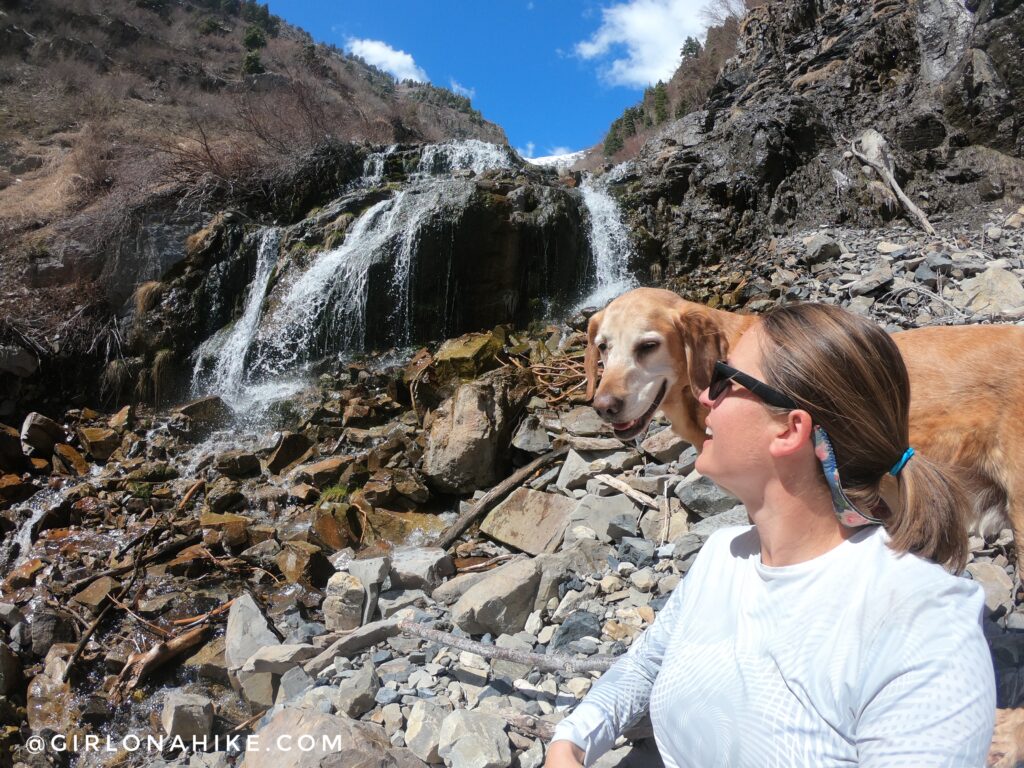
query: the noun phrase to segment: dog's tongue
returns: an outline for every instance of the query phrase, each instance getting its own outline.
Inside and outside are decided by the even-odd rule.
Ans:
[[[628,422],[618,423],[613,423],[612,426],[614,430],[619,431],[625,431],[634,426],[637,420],[635,419]]]

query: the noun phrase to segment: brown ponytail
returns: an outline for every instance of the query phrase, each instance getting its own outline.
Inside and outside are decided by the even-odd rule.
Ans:
[[[762,369],[766,383],[791,396],[828,433],[835,452],[841,482],[848,497],[859,509],[882,519],[895,551],[911,552],[958,571],[964,567],[967,557],[966,515],[969,501],[951,468],[939,465],[916,453],[893,478],[889,473],[908,447],[910,388],[906,367],[892,338],[874,323],[830,304],[794,304],[776,309],[762,317]]]

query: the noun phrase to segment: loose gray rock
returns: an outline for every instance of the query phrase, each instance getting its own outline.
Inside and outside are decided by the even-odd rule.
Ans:
[[[173,738],[180,737],[187,742],[197,739],[207,738],[211,734],[213,722],[213,705],[210,699],[203,696],[176,691],[172,691],[165,698],[161,719],[161,723],[167,735]]]
[[[229,612],[225,636],[225,659],[230,670],[240,669],[248,658],[265,646],[281,645],[277,636],[270,628],[269,623],[251,596],[247,592],[234,600]]]
[[[352,676],[340,683],[337,690],[336,704],[338,711],[352,718],[358,718],[365,713],[374,708],[376,695],[381,686],[381,681],[374,669],[370,666],[366,665]]]
[[[444,719],[440,730],[438,754],[450,766],[461,768],[507,768],[511,766],[512,756],[508,737],[505,731],[505,723],[501,716],[459,709],[453,712]]]
[[[351,573],[340,572],[333,575],[328,581],[326,588],[326,596],[321,608],[328,631],[344,631],[353,629],[362,625],[365,590],[361,581]]]
[[[408,748],[418,757],[422,760],[429,763],[437,763],[441,761],[438,752],[440,741],[440,733],[443,722],[448,713],[443,707],[420,701],[413,705],[406,726],[405,740]]]
[[[694,480],[686,480],[677,485],[674,492],[688,510],[703,518],[719,514],[735,506],[739,501],[719,487],[707,477],[700,477]]]
[[[540,581],[540,570],[537,563],[531,558],[508,563],[491,572],[488,577],[471,587],[452,607],[452,621],[464,631],[470,634],[511,634],[522,630],[531,611]]]
[[[602,625],[601,617],[587,611],[576,611],[567,617],[555,632],[549,645],[549,649],[553,651],[561,648],[572,642],[579,640],[584,637],[595,637],[600,638]]]
[[[443,549],[434,547],[421,547],[417,548],[395,550],[392,555],[391,572],[391,587],[397,589],[421,589],[428,591],[435,589],[444,579],[455,571],[451,558]]]

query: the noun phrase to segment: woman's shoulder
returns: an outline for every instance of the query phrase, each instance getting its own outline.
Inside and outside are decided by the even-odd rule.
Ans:
[[[864,573],[873,594],[887,598],[884,602],[891,606],[904,602],[918,602],[923,605],[931,603],[942,606],[944,610],[951,610],[959,603],[968,611],[978,611],[983,600],[983,593],[980,585],[968,578],[952,574],[940,565],[911,553],[900,553],[890,548],[888,536],[881,531],[873,537],[869,547],[873,555]]]

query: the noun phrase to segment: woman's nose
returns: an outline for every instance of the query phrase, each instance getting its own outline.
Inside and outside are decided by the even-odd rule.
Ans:
[[[709,396],[709,388],[705,388],[698,394],[698,402],[702,405],[709,409],[713,408],[713,402]]]

